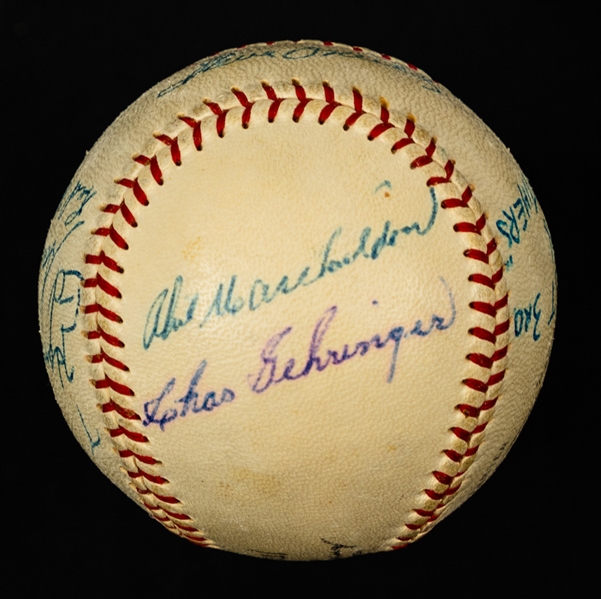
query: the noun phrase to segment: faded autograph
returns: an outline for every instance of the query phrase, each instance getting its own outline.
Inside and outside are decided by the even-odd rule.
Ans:
[[[67,354],[66,343],[68,337],[76,328],[80,305],[81,288],[80,283],[84,278],[79,270],[71,268],[54,268],[58,257],[64,245],[74,232],[85,223],[83,212],[86,206],[97,193],[94,189],[77,182],[63,197],[58,207],[53,226],[42,255],[40,290],[40,309],[46,312],[46,318],[41,319],[42,324],[43,354],[49,370],[58,372],[62,386],[73,381],[74,369]]]
[[[337,349],[328,348],[327,333],[333,327],[339,310],[338,306],[331,306],[321,315],[314,326],[305,357],[299,359],[280,356],[280,345],[285,338],[293,333],[294,329],[291,325],[271,337],[260,352],[261,366],[256,374],[247,375],[247,383],[253,393],[262,394],[272,386],[287,382],[292,382],[343,364],[371,353],[390,349],[390,363],[386,380],[390,384],[395,376],[402,340],[426,337],[438,331],[445,331],[453,325],[456,317],[456,309],[454,297],[445,280],[441,278],[447,294],[448,304],[441,315],[433,312],[424,323],[418,318],[410,326],[396,325],[383,334],[375,333],[368,338],[348,343]],[[201,382],[208,366],[207,360],[203,359],[188,382],[185,394],[180,397],[174,391],[177,382],[175,376],[170,379],[157,397],[145,402],[143,407],[144,417],[142,424],[146,426],[157,425],[163,432],[167,424],[194,414],[207,413],[234,401],[238,394],[227,385],[219,390],[212,389],[200,390]]]
[[[165,340],[172,334],[194,321],[201,328],[212,319],[235,315],[244,310],[255,311],[281,297],[295,292],[301,288],[310,286],[347,268],[361,260],[377,261],[386,250],[400,246],[400,238],[412,235],[426,236],[435,224],[438,211],[438,205],[434,190],[430,188],[431,207],[427,222],[423,224],[416,222],[396,228],[387,220],[380,231],[375,237],[371,227],[364,227],[347,251],[341,250],[343,231],[341,227],[336,228],[326,243],[319,263],[306,266],[293,275],[284,274],[276,284],[257,277],[249,287],[241,288],[237,275],[233,275],[225,282],[220,283],[215,291],[211,293],[213,298],[208,307],[200,308],[198,293],[188,297],[183,291],[184,278],[177,275],[171,288],[164,288],[154,300],[147,315],[142,342],[144,349],[149,349],[155,339]]]
[[[384,350],[391,346],[390,365],[388,371],[387,382],[391,383],[394,379],[401,341],[413,337],[426,337],[436,331],[444,331],[453,325],[456,315],[455,301],[447,283],[441,278],[447,292],[449,303],[447,316],[432,314],[427,325],[418,320],[411,326],[396,325],[383,334],[377,333],[367,339],[345,344],[339,349],[327,349],[326,334],[333,324],[338,311],[338,306],[330,306],[318,320],[314,328],[305,358],[299,359],[292,357],[284,360],[279,354],[280,343],[289,335],[293,334],[293,327],[289,326],[270,338],[261,352],[262,365],[257,373],[247,378],[252,391],[256,393],[262,393],[272,386],[287,381],[294,381],[362,357],[370,352]]]

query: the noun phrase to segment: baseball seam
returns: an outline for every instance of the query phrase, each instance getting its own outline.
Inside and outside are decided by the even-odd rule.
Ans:
[[[368,140],[393,139],[390,148],[392,154],[413,146],[424,150],[409,164],[413,170],[434,165],[437,173],[427,178],[426,186],[464,190],[456,197],[448,197],[441,202],[441,209],[457,211],[460,215],[453,229],[466,236],[468,248],[463,256],[478,265],[478,271],[469,276],[469,282],[493,291],[495,302],[474,301],[469,304],[470,310],[493,319],[494,327],[473,327],[467,333],[491,346],[490,352],[470,352],[465,359],[486,375],[465,378],[462,383],[466,396],[455,408],[460,420],[450,429],[450,446],[442,451],[441,463],[431,474],[431,482],[418,496],[410,516],[393,539],[387,540],[384,549],[398,549],[420,537],[443,512],[461,485],[483,440],[483,434],[493,414],[504,378],[508,343],[509,316],[502,261],[484,215],[470,188],[455,171],[454,161],[445,158],[438,149],[435,138],[421,139],[425,133],[417,128],[415,118],[411,116],[396,125],[384,100],[377,115],[357,88],[352,90],[352,103],[338,101],[334,89],[326,82],[322,82],[320,95],[312,94],[296,79],[279,93],[267,82],[261,82],[262,95],[252,101],[243,90],[232,88],[230,101],[220,103],[204,100],[204,116],[178,115],[179,120],[192,130],[190,138],[197,152],[203,149],[203,126],[214,125],[218,137],[222,138],[234,123],[231,114],[240,114],[240,127],[249,128],[256,101],[268,102],[267,119],[271,124],[278,118],[283,101],[297,101],[292,112],[292,121],[299,123],[311,103],[318,102],[318,124],[325,124],[338,109],[352,110],[344,121],[343,129],[349,131],[366,115],[379,121],[369,129]],[[151,455],[149,440],[140,425],[141,417],[130,405],[135,392],[122,381],[130,369],[114,353],[125,346],[116,332],[123,321],[118,312],[109,306],[117,305],[122,295],[115,281],[124,272],[118,261],[119,250],[127,251],[129,247],[121,226],[115,226],[117,216],[129,227],[138,227],[134,212],[150,204],[146,190],[150,184],[164,185],[163,168],[157,151],[153,156],[138,155],[133,159],[140,167],[135,176],[115,180],[118,185],[125,188],[121,201],[101,208],[110,219],[91,233],[102,239],[100,251],[86,255],[85,262],[96,271],[81,284],[93,290],[94,300],[82,309],[93,324],[86,332],[87,337],[97,343],[98,350],[88,357],[90,362],[99,366],[103,376],[90,381],[100,394],[100,405],[110,437],[122,461],[126,473],[148,512],[170,530],[202,546],[216,547],[185,512],[182,502],[169,491],[169,481],[160,474],[161,462]],[[182,165],[179,131],[178,135],[154,134],[156,138],[168,152],[168,163],[178,166]],[[128,189],[134,201],[131,209],[126,202]],[[141,183],[142,173],[149,173]]]

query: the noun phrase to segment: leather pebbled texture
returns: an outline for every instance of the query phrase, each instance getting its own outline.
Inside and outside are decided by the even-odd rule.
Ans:
[[[470,110],[426,74],[398,60],[360,48],[308,41],[253,45],[224,52],[190,66],[149,90],[118,117],[88,154],[63,197],[50,228],[40,272],[39,313],[45,360],[56,398],[76,438],[102,471],[168,529],[202,546],[279,559],[324,559],[399,548],[419,538],[470,496],[494,471],[519,433],[542,383],[552,342],[556,307],[556,279],[551,239],[538,200],[508,150]]]

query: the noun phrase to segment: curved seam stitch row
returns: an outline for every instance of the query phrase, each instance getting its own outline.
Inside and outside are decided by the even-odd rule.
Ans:
[[[142,498],[142,503],[152,515],[170,530],[203,546],[216,546],[196,528],[181,522],[193,520],[185,514],[148,503],[143,496],[150,495],[171,507],[181,503],[176,497],[156,493],[147,484],[164,485],[170,483],[167,479],[143,470],[138,464],[160,465],[159,461],[141,452],[116,447],[129,477],[142,486],[133,485]],[[451,449],[442,451],[452,463],[470,461],[453,476],[439,470],[432,472],[437,481],[448,488],[443,492],[425,488],[422,493],[439,504],[432,510],[414,509],[418,517],[426,520],[420,524],[406,523],[411,534],[397,537],[399,543],[389,549],[399,549],[417,538],[426,526],[437,518],[461,484],[461,479],[469,467],[482,441],[482,433],[490,420],[477,424],[472,431],[455,426],[450,431],[469,446],[463,455]],[[124,372],[130,371],[126,365],[110,355],[110,347],[104,348],[102,344],[120,348],[125,345],[116,337],[103,330],[98,321],[98,315],[118,324],[122,323],[121,316],[102,305],[98,290],[117,299],[121,298],[120,290],[96,272],[96,276],[85,280],[82,285],[95,288],[96,301],[84,307],[84,314],[95,314],[97,330],[87,331],[88,339],[98,339],[101,352],[89,357],[92,363],[107,364]],[[323,81],[325,105],[319,113],[318,122],[323,125],[339,106],[355,109],[342,125],[345,130],[350,129],[362,115],[374,113],[364,111],[363,97],[357,89],[352,89],[354,107],[336,102],[333,88]],[[426,183],[428,187],[446,183],[457,184],[451,181],[455,165],[450,159],[444,165],[435,159],[436,143],[433,137],[422,154],[411,162],[411,169],[420,168],[434,162],[444,169],[445,176],[429,178]],[[133,390],[113,379],[104,370],[104,379],[90,381],[96,388],[112,391],[124,399],[135,396]],[[491,358],[483,354],[469,354],[466,359],[490,371],[496,362],[505,363],[507,350],[506,346],[495,350]],[[308,104],[322,98],[308,98],[304,87],[298,81],[292,80],[297,103],[292,116],[294,122],[299,122]],[[129,421],[141,420],[137,413],[112,398],[100,405],[104,414],[112,412]],[[503,381],[505,369],[486,380],[466,379],[461,383],[485,396],[491,387]],[[381,101],[379,123],[371,129],[367,137],[371,142],[389,129],[401,129],[388,121],[390,117],[386,103]],[[467,418],[478,418],[494,408],[499,396],[491,400],[485,399],[479,407],[461,403],[456,408]],[[163,185],[163,175],[156,155],[149,157],[140,154],[133,159],[143,167],[147,167],[156,185]],[[225,135],[227,114],[231,109],[205,99],[205,104],[216,117],[215,126],[219,138]],[[262,82],[263,91],[271,103],[268,110],[268,122],[274,122],[283,101],[290,98],[279,96],[268,83]],[[123,270],[115,259],[100,251],[98,255],[87,255],[85,262],[121,274]],[[115,182],[131,190],[134,197],[141,206],[149,206],[148,196],[138,181],[139,174],[132,179],[120,179]],[[234,88],[232,94],[242,108],[241,126],[248,129],[254,104],[241,90]],[[470,329],[470,334],[494,344],[502,333],[507,331],[510,322],[507,318],[492,330]],[[408,116],[403,130],[404,136],[391,146],[392,153],[414,144],[415,120]],[[130,247],[111,222],[109,227],[99,227],[92,234],[110,239],[119,249],[126,250]],[[150,442],[146,436],[123,425],[108,430],[112,439],[124,435],[134,444],[144,444]],[[120,204],[109,204],[101,210],[114,215],[119,213],[129,226],[138,227],[135,218],[123,198]],[[493,305],[482,302],[472,302],[469,308],[496,317],[507,306],[507,294]],[[202,150],[202,124],[204,120],[181,115],[179,119],[192,129],[192,141],[197,150]],[[156,133],[154,137],[169,148],[172,162],[177,166],[182,164],[178,138]],[[469,205],[473,192],[468,185],[459,198],[449,198],[440,203],[443,209],[461,207],[474,209]],[[502,268],[490,277],[474,273],[469,281],[495,290],[504,277]],[[470,249],[463,252],[466,258],[488,263],[491,255],[498,251],[492,237],[485,251]],[[486,218],[483,213],[476,223],[458,223],[453,226],[456,232],[481,234],[486,227]],[[127,458],[134,460],[135,470],[128,470]],[[166,516],[156,514],[160,509]],[[476,442],[470,445],[475,436]]]

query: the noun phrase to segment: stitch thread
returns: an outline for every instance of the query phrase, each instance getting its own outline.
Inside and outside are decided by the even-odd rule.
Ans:
[[[193,129],[193,142],[197,150],[200,151],[202,150],[202,141],[201,122],[194,119],[190,117],[179,115],[179,119],[181,120]]]
[[[105,353],[102,347],[100,353],[94,355],[88,356],[90,362],[93,363],[106,362],[115,368],[122,370],[126,372],[130,370],[126,365]]]
[[[490,390],[503,381],[506,370],[491,371],[507,356],[507,345],[496,348],[499,337],[508,331],[507,293],[493,303],[474,301],[469,304],[470,309],[498,320],[493,330],[480,327],[469,328],[469,334],[493,345],[494,349],[491,356],[478,352],[467,353],[466,360],[490,372],[486,380],[470,377],[460,381],[465,387],[483,396],[479,406],[461,402],[455,408],[465,419],[465,426],[452,426],[448,432],[468,446],[463,452],[448,448],[441,452],[454,467],[451,474],[440,468],[432,471],[433,478],[442,488],[426,488],[422,492],[426,499],[436,504],[426,507],[417,507],[412,510],[418,520],[405,522],[403,526],[408,532],[400,534],[389,548],[400,549],[426,532],[430,524],[440,517],[449,501],[461,487],[462,479],[483,440],[482,436],[499,396],[486,397]],[[193,520],[190,516],[169,506],[182,505],[176,497],[159,493],[148,485],[165,486],[171,483],[162,476],[146,470],[141,466],[159,467],[161,462],[143,452],[129,448],[117,448],[128,475],[148,512],[171,531],[201,546],[215,546],[195,526],[181,523]],[[109,398],[100,404],[103,413],[116,415],[132,425],[142,418],[134,411],[122,403],[135,394],[130,387],[113,379],[105,373],[103,378],[90,381],[95,388],[109,393]],[[291,81],[297,103],[293,110],[292,121],[298,123],[311,102],[317,100],[326,101],[316,121],[323,125],[342,104],[336,100],[334,89],[326,82],[322,82],[323,98],[311,98],[298,80]],[[99,316],[117,324],[124,322],[117,313],[103,306],[98,290],[118,300],[122,297],[119,288],[96,272],[95,276],[85,279],[82,286],[96,289],[96,301],[84,307],[84,314]],[[86,332],[87,338],[101,342],[99,352],[89,357],[90,363],[107,364],[123,372],[130,371],[126,365],[110,355],[110,347],[124,347],[123,342],[103,329],[97,320],[95,329]],[[111,439],[125,438],[131,443],[142,445],[149,443],[149,438],[124,423],[118,421],[107,429]],[[391,123],[389,110],[385,100],[380,101],[379,123],[368,132],[367,139],[373,141],[390,129],[401,130]],[[103,251],[85,256],[85,263],[120,274],[124,272],[117,260]],[[268,82],[262,81],[261,85],[269,106],[267,110],[267,122],[274,123],[285,97],[279,97]],[[255,103],[239,88],[231,88],[232,95],[243,109],[240,124],[245,130],[249,127]],[[358,89],[352,88],[352,112],[345,120],[343,130],[349,130],[365,114],[363,96]],[[408,115],[402,130],[403,136],[390,146],[393,154],[416,142],[413,137],[416,129],[414,116]],[[226,116],[230,109],[209,100],[203,101],[215,117],[215,130],[220,139],[226,135]],[[137,155],[132,160],[148,169],[155,183],[163,186],[164,177],[156,156]],[[136,177],[119,179],[114,182],[130,190],[140,206],[149,206],[148,196]],[[91,233],[109,240],[120,250],[127,251],[130,246],[112,224],[97,229]],[[468,281],[496,291],[503,278],[502,267],[490,276],[479,273],[470,274]],[[462,252],[465,257],[488,265],[492,254],[498,250],[493,237],[486,241],[486,253],[475,247]],[[178,115],[179,120],[192,129],[192,141],[197,151],[203,148],[202,120],[185,115]],[[120,204],[108,204],[101,211],[116,216],[120,214],[127,225],[134,228],[139,224],[123,199]],[[454,232],[482,236],[486,228],[486,217],[482,213],[474,223],[460,222],[453,225]],[[458,198],[447,198],[440,203],[443,209],[469,208],[473,197],[471,186],[466,186]],[[413,170],[435,162],[436,138],[431,138],[422,153],[409,164]],[[156,133],[155,138],[168,147],[173,164],[180,167],[182,159],[178,138]],[[445,175],[429,177],[426,183],[428,187],[452,183],[455,172],[455,163],[449,159],[441,167]]]
[[[449,448],[442,453],[453,463],[461,466],[455,475],[450,475],[437,471],[431,472],[436,481],[447,488],[441,492],[431,489],[425,489],[424,493],[428,499],[438,502],[433,509],[414,508],[413,512],[418,516],[419,521],[405,523],[405,528],[410,532],[397,536],[399,543],[393,546],[392,550],[401,549],[427,531],[429,525],[439,517],[450,497],[458,491],[462,483],[462,478],[469,467],[469,463],[461,469],[462,462],[476,455],[482,439],[476,440],[475,444],[470,446],[475,437],[484,432],[489,420],[481,422],[470,431],[460,427],[451,427],[450,432],[469,446],[463,454]],[[501,383],[507,370],[503,369],[490,375],[486,381],[468,377],[461,382],[464,386],[485,396],[491,388]],[[507,352],[507,346],[495,350],[491,357],[478,353],[471,353],[466,356],[467,360],[490,371],[496,362],[505,359]],[[498,396],[493,399],[485,399],[479,408],[466,404],[460,404],[455,408],[468,419],[481,419],[482,415],[493,409],[498,400]],[[499,336],[509,329],[509,317],[496,325],[492,332],[480,327],[473,327],[468,333],[495,345]],[[507,307],[507,293],[493,305],[483,302],[470,302],[469,308],[496,318],[499,312]],[[469,281],[495,290],[503,278],[502,268],[489,277],[478,272],[467,277]],[[481,235],[486,226],[486,218],[483,213],[477,220],[475,224],[467,222],[456,223],[453,227],[455,232]],[[463,254],[466,258],[489,264],[489,257],[496,249],[496,241],[492,237],[487,243],[486,253],[474,248],[467,249]],[[472,198],[472,189],[468,185],[463,191],[460,198],[450,198],[441,202],[442,209],[467,208]],[[436,146],[436,139],[432,138],[423,155],[412,161],[411,168],[419,168],[432,162]],[[445,177],[430,177],[426,185],[431,186],[450,182],[454,172],[454,163],[450,160],[444,165]],[[407,139],[412,139],[413,130],[408,131],[406,126]],[[399,141],[392,149],[399,149]],[[404,138],[401,142],[409,143]]]

